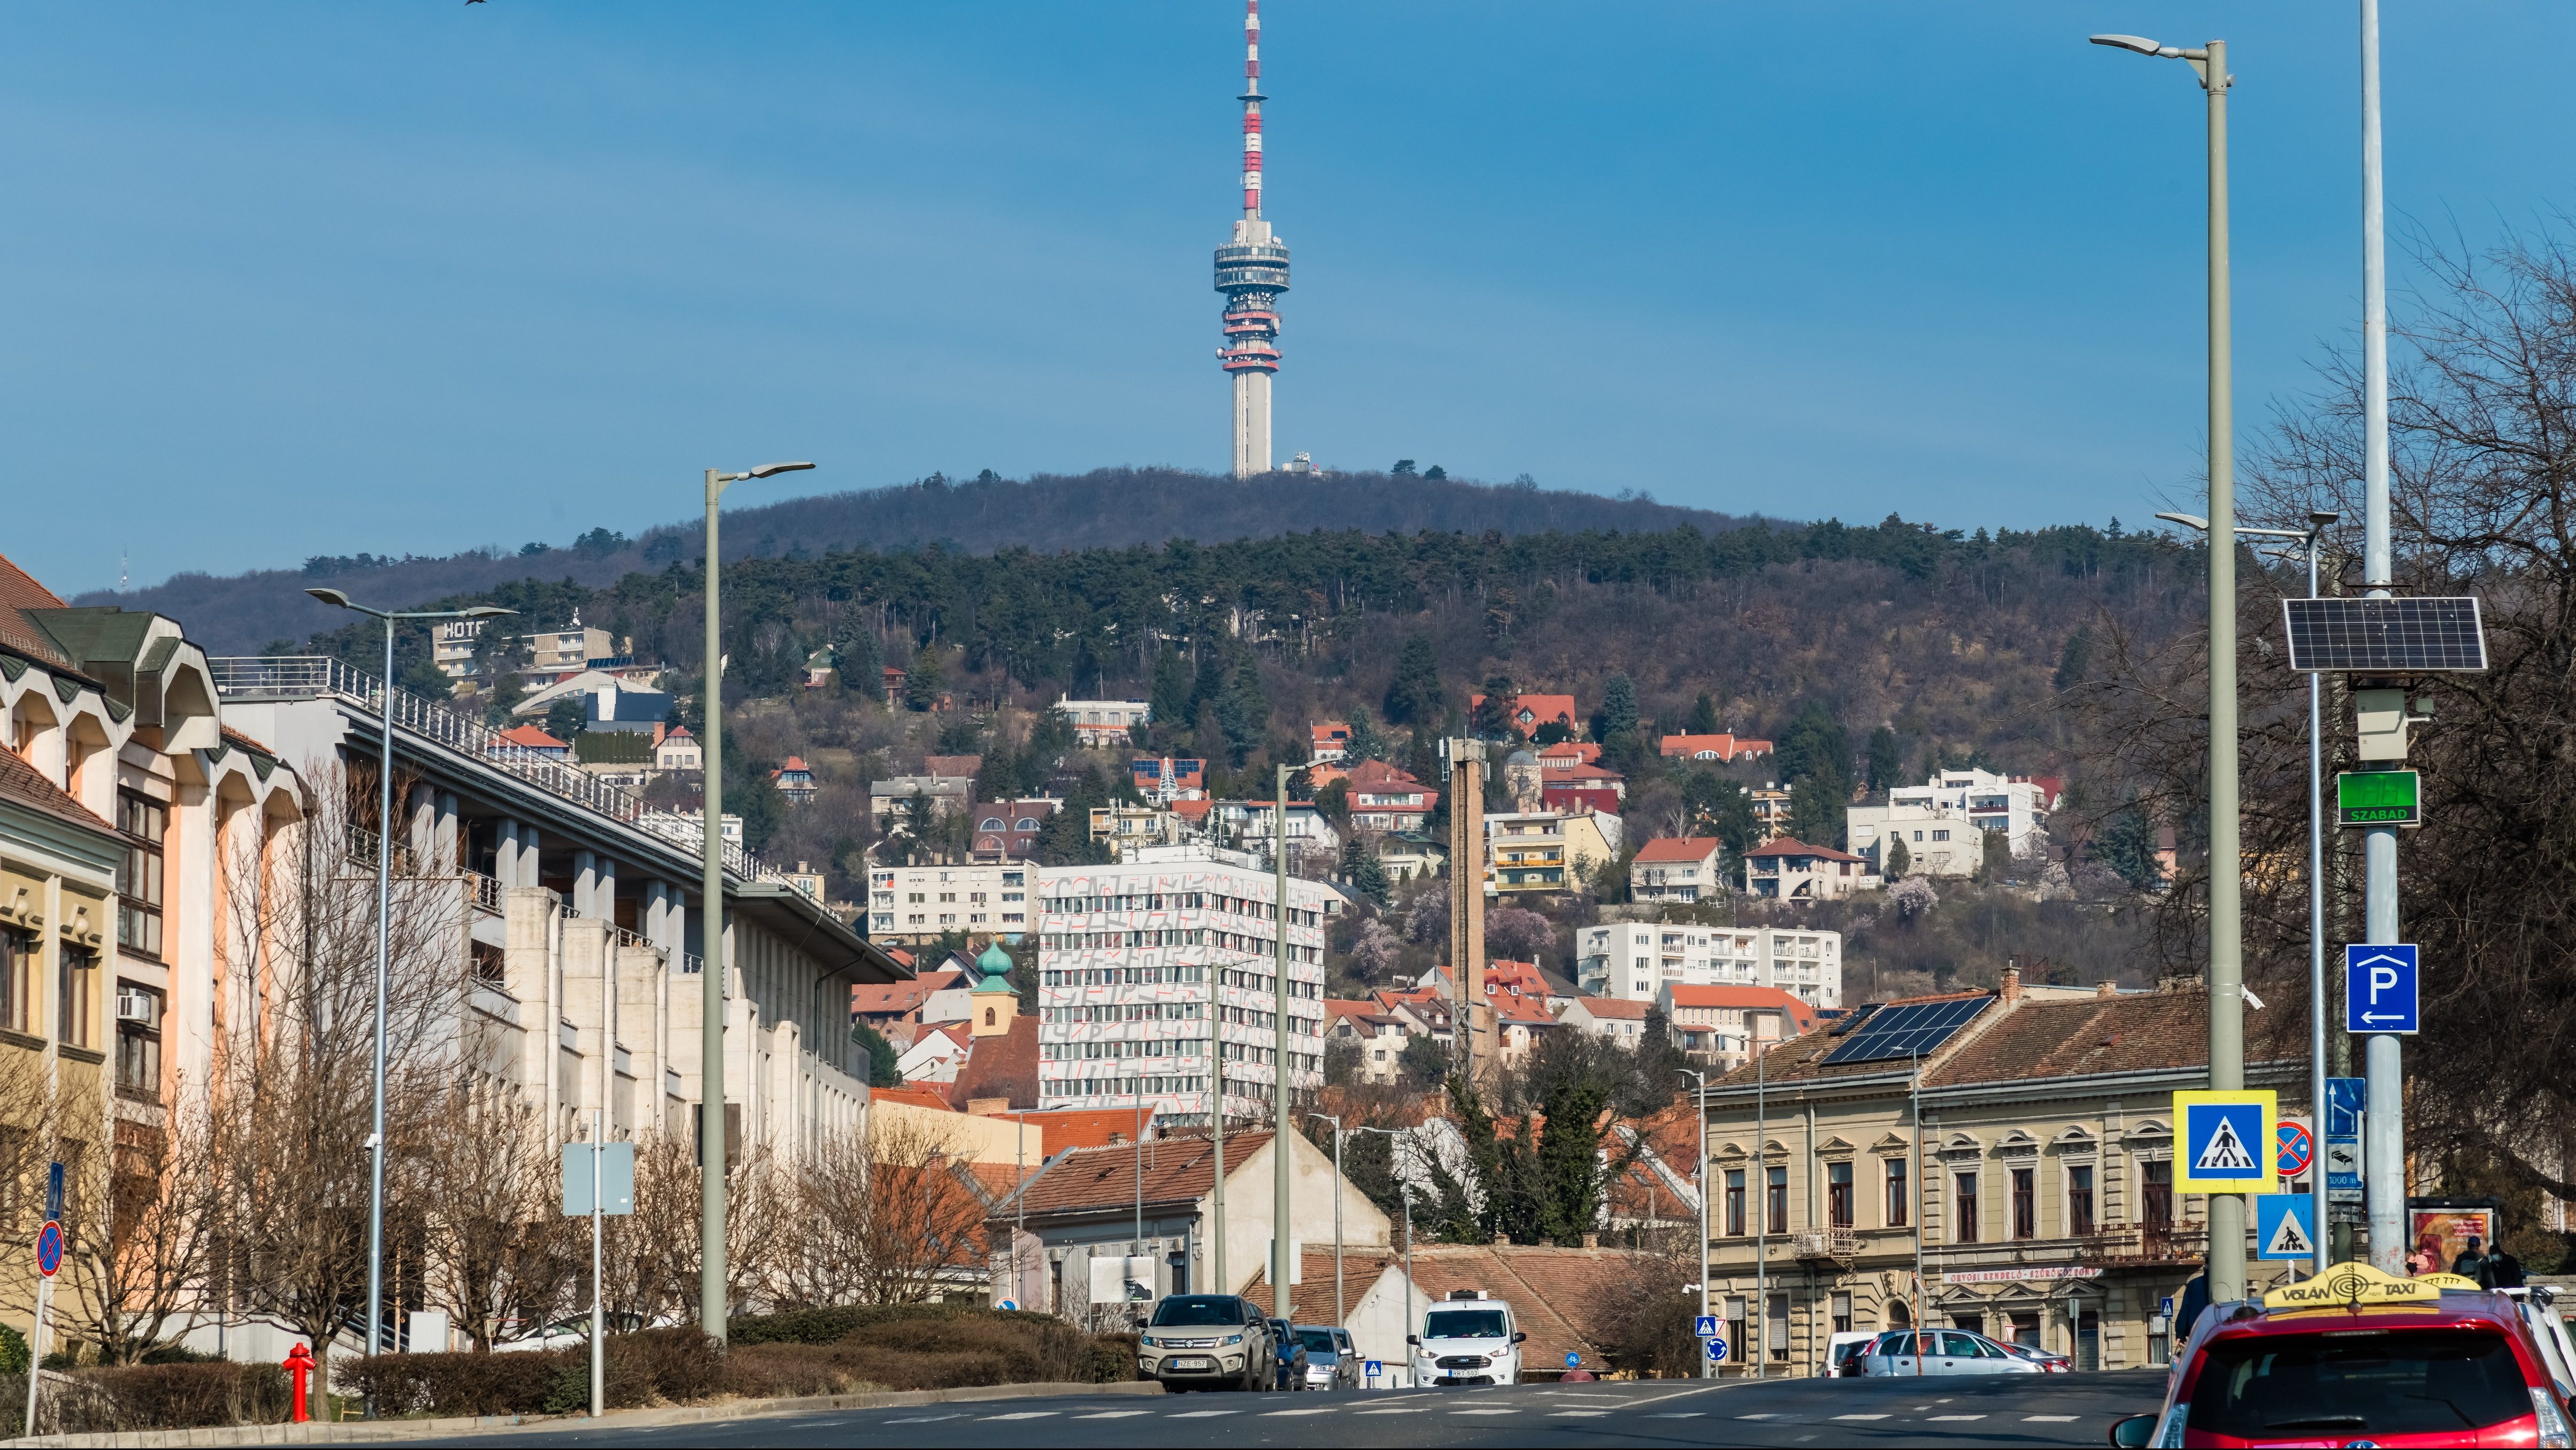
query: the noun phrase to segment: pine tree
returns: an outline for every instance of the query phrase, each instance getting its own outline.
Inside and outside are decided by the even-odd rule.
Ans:
[[[1711,696],[1706,693],[1702,693],[1697,696],[1688,724],[1688,734],[1709,735],[1719,733],[1719,723]]]
[[[1383,713],[1387,723],[1414,726],[1417,730],[1436,727],[1443,714],[1443,693],[1436,653],[1428,635],[1417,633],[1409,638],[1403,648],[1383,702]]]
[[[1157,723],[1177,728],[1185,724],[1191,717],[1191,678],[1185,662],[1171,645],[1166,643],[1159,652],[1153,670],[1150,700],[1152,719]]]
[[[1605,683],[1601,707],[1594,721],[1595,739],[1607,743],[1615,737],[1633,735],[1639,727],[1640,711],[1634,682],[1624,673],[1611,675]]]
[[[1898,784],[1901,767],[1901,753],[1898,739],[1892,728],[1882,725],[1872,732],[1867,750],[1867,788],[1874,794],[1883,793]]]
[[[1901,833],[1891,829],[1885,838],[1881,874],[1883,878],[1891,883],[1900,879],[1909,873],[1911,865],[1910,854]]]
[[[938,654],[934,646],[924,643],[917,652],[906,674],[905,689],[907,703],[915,711],[927,711],[935,705],[943,689],[944,677]]]

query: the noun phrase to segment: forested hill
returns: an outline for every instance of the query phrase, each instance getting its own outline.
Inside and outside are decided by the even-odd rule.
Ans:
[[[858,548],[887,552],[930,546],[976,555],[1014,547],[1050,553],[1186,539],[1205,544],[1323,530],[1528,534],[1552,531],[1664,531],[1687,525],[1709,533],[1741,526],[1735,517],[1636,498],[1377,473],[1274,474],[1253,483],[1173,469],[1119,468],[1068,476],[952,481],[936,475],[907,485],[758,505],[756,492],[737,490],[722,535],[727,558],[809,555]],[[631,538],[603,527],[564,544],[426,557],[358,553],[309,559],[304,567],[222,576],[186,572],[152,588],[83,595],[78,602],[150,609],[183,621],[191,636],[217,654],[255,651],[269,641],[336,627],[335,613],[303,596],[307,587],[328,584],[374,602],[402,607],[533,578],[604,587],[630,573],[701,555],[700,525],[693,517]],[[691,502],[685,487],[674,491],[675,511]]]
[[[2152,637],[2190,619],[2204,567],[2198,553],[2163,537],[2081,527],[1966,535],[1891,518],[1875,526],[1754,524],[1717,531],[1484,533],[1328,531],[1231,542],[1066,551],[847,550],[741,560],[726,572],[729,696],[792,696],[809,651],[836,648],[847,678],[868,681],[884,663],[928,668],[962,703],[1051,701],[1060,693],[1153,697],[1172,727],[1208,736],[1194,677],[1246,681],[1243,712],[1224,729],[1235,759],[1290,751],[1309,719],[1384,700],[1400,654],[1427,648],[1436,661],[1443,711],[1500,675],[1522,688],[1572,693],[1590,709],[1612,675],[1627,675],[1644,714],[1675,726],[1697,713],[1749,734],[1779,731],[1811,703],[1860,729],[1891,721],[1916,747],[1983,752],[1993,763],[2028,771],[2057,761],[2065,744],[2049,703],[2083,663],[2079,630],[2109,617]],[[575,611],[673,668],[685,693],[700,669],[698,571],[679,561],[599,588],[529,579],[446,601],[499,603],[548,628]],[[374,638],[344,626],[317,642],[364,664]],[[426,640],[406,638],[404,674],[426,669]]]

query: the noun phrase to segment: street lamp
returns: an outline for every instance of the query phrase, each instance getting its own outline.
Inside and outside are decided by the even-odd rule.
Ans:
[[[353,602],[344,591],[316,587],[304,592],[323,603],[378,619],[384,622],[385,665],[380,687],[379,830],[378,855],[378,920],[374,997],[371,1132],[366,1145],[371,1156],[366,1352],[372,1358],[382,1342],[383,1205],[385,1170],[385,1103],[390,893],[391,788],[395,628],[398,620],[483,619],[512,615],[515,611],[486,604],[458,610],[386,611]],[[374,1418],[377,1407],[371,1391],[366,1406],[367,1417]]]
[[[2326,1017],[2322,775],[2322,675],[2308,674],[2311,779],[2308,804],[2310,821],[2311,1033],[2312,1207],[2313,1271],[2323,1274],[2330,1258],[2327,1235],[2328,1199],[2324,1166],[2313,1158],[2321,1154],[2326,1110]],[[2299,540],[2306,545],[2309,598],[2318,598],[2320,544],[2324,530],[2340,518],[2336,511],[2311,510],[2309,528],[2305,531],[2238,526],[2234,534]],[[2154,516],[2207,534],[2208,520],[2186,513],[2159,513]]]
[[[1698,1120],[1699,1145],[1694,1175],[1700,1201],[1699,1238],[1695,1253],[1700,1265],[1700,1317],[1715,1317],[1710,1304],[1711,1284],[1709,1266],[1710,1221],[1709,1164],[1706,1139],[1706,1074],[1700,1070],[1678,1069],[1679,1074],[1696,1080],[1695,1116]],[[1700,1378],[1714,1377],[1713,1361],[1704,1351],[1700,1355]]]
[[[726,1202],[726,1135],[724,1109],[725,966],[721,820],[721,736],[723,655],[720,634],[718,504],[730,483],[814,468],[809,461],[764,464],[742,474],[705,470],[703,760],[701,967],[702,985],[702,1086],[700,1156],[702,1184],[701,1321],[703,1332],[722,1345],[727,1337]]]
[[[2209,549],[2210,763],[2208,806],[2210,841],[2209,1088],[2238,1091],[2244,1086],[2235,556],[2232,546]],[[2207,135],[2208,527],[2214,539],[2233,539],[2234,524],[2226,100],[2231,83],[2223,39],[2189,50],[2132,35],[2091,35],[2092,43],[2153,57],[2185,60],[2199,76],[2206,95]],[[2245,1291],[2246,1202],[2242,1193],[2209,1196],[2207,1288],[2213,1304],[2241,1299]]]
[[[1309,1111],[1308,1116],[1332,1123],[1334,1133],[1334,1224],[1336,1303],[1335,1328],[1341,1327],[1345,1320],[1341,1210],[1342,1190],[1342,1151],[1344,1132],[1341,1116]]]

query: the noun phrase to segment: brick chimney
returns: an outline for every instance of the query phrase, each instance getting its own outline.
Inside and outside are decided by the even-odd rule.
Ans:
[[[2021,994],[2021,975],[2017,958],[2009,959],[2002,974],[2000,994],[2002,1002],[2009,1004],[2017,1002]]]

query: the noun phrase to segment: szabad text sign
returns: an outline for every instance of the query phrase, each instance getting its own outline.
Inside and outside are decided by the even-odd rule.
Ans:
[[[2337,822],[2344,826],[2393,826],[2414,827],[2421,824],[2419,774],[2413,770],[2340,773],[2337,777]]]
[[[2410,944],[2354,944],[2346,946],[2346,991],[2347,1031],[2358,1034],[2412,1034],[2418,1032],[2418,947]]]
[[[631,1215],[634,1210],[634,1146],[632,1142],[614,1142],[595,1146],[588,1143],[566,1144],[563,1149],[563,1212],[568,1216],[588,1216],[594,1212],[592,1173],[594,1151],[598,1155],[601,1177],[605,1183],[605,1196],[597,1211],[607,1215]]]

